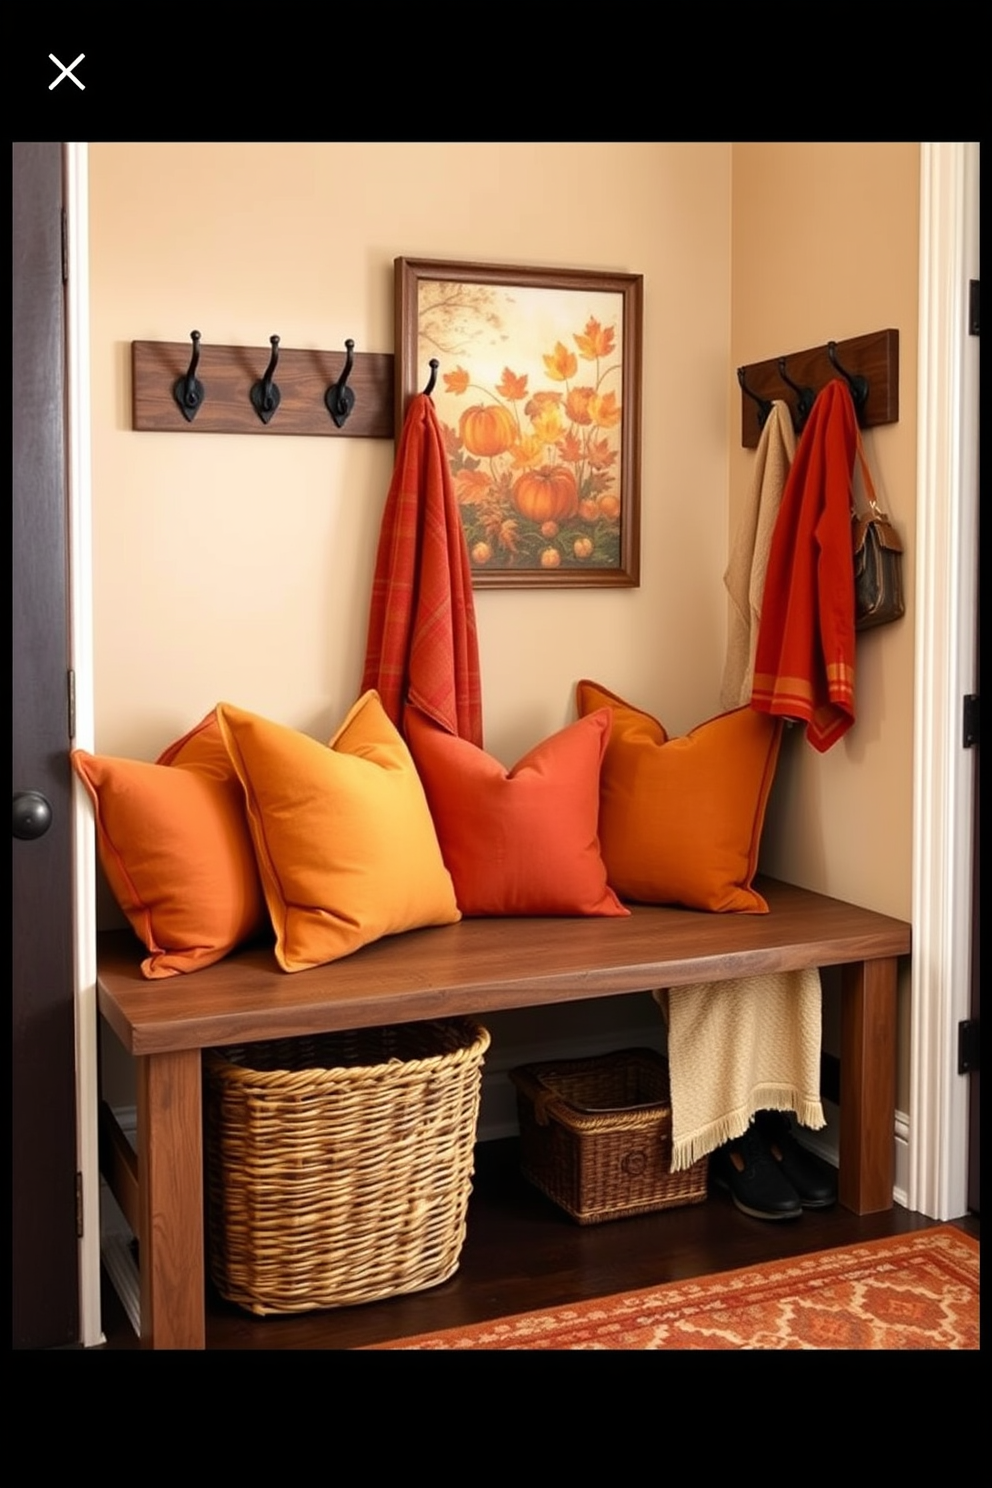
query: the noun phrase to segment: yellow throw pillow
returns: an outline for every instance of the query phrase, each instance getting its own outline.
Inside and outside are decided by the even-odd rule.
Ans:
[[[460,918],[451,878],[444,865],[424,791],[405,742],[385,713],[377,693],[369,690],[357,701],[328,747],[294,730],[225,703],[218,706],[220,727],[230,758],[245,791],[249,825],[276,940],[276,958],[285,971],[295,971],[333,961],[383,936],[425,926],[451,924]]]
[[[783,721],[744,707],[711,718],[683,737],[670,738],[658,720],[628,704],[598,684],[583,679],[576,687],[580,717],[606,705],[613,708],[613,726],[601,773],[599,834],[610,884],[622,898],[648,903],[677,904],[702,910],[767,913],[767,901],[752,888],[766,806],[777,763]]]
[[[134,931],[149,953],[141,969],[150,980],[196,970],[222,959],[239,944],[269,927],[244,807],[243,793],[224,746],[214,710],[184,737],[168,747],[155,764],[73,750],[71,763],[93,800],[99,858],[109,886]]]

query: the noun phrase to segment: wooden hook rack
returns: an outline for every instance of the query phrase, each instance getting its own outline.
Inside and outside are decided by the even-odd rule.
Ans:
[[[864,405],[859,411],[859,422],[865,427],[898,421],[898,386],[899,332],[894,329],[887,329],[747,365],[738,370],[743,379],[741,440],[745,448],[757,448],[762,428],[761,411],[757,400],[785,400],[796,413],[795,391],[781,375],[779,363],[783,359],[789,382],[819,392],[828,381],[843,374],[830,358],[828,347],[832,344],[837,362],[844,372],[867,380],[868,388]]]
[[[195,378],[202,393],[192,420],[184,414],[174,394],[177,383],[189,375],[193,348],[190,342],[132,341],[132,429],[165,432],[314,435],[389,438],[394,436],[394,355],[386,353],[353,353],[343,347],[335,351],[279,349],[272,380],[279,390],[278,405],[264,423],[253,403],[252,391],[264,377],[274,348],[212,345],[201,338],[195,342]],[[346,387],[355,396],[345,421],[338,426],[324,402],[328,389],[340,382],[347,360],[352,361]]]

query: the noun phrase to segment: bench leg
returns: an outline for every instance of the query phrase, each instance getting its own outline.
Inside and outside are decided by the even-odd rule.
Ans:
[[[157,1349],[203,1349],[205,1343],[201,1062],[199,1050],[144,1056],[137,1060],[140,1317],[142,1346]]]
[[[849,964],[842,968],[842,996],[839,1201],[855,1214],[870,1214],[893,1208],[895,1083],[896,1077],[896,1005],[897,959],[889,958]]]

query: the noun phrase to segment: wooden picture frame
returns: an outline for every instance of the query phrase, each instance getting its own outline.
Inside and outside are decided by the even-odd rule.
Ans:
[[[429,388],[443,431],[469,551],[474,587],[634,587],[639,584],[640,428],[643,275],[546,269],[398,257],[395,261],[396,359],[396,428],[398,437],[410,397]]]

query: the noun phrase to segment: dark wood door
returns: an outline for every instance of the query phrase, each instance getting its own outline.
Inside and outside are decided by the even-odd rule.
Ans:
[[[972,948],[970,1018],[976,1029],[980,1026],[980,734],[975,743],[972,861]],[[980,1215],[980,1062],[969,1075],[969,1141],[968,1164],[968,1208],[972,1212]],[[980,579],[977,585],[975,678],[977,683],[980,677]]]
[[[63,154],[57,141],[13,144],[13,696],[12,700],[13,832],[13,1345],[23,1349],[75,1344],[79,1338],[75,1060],[72,928],[72,831],[71,812],[65,415],[64,298],[62,271]]]

